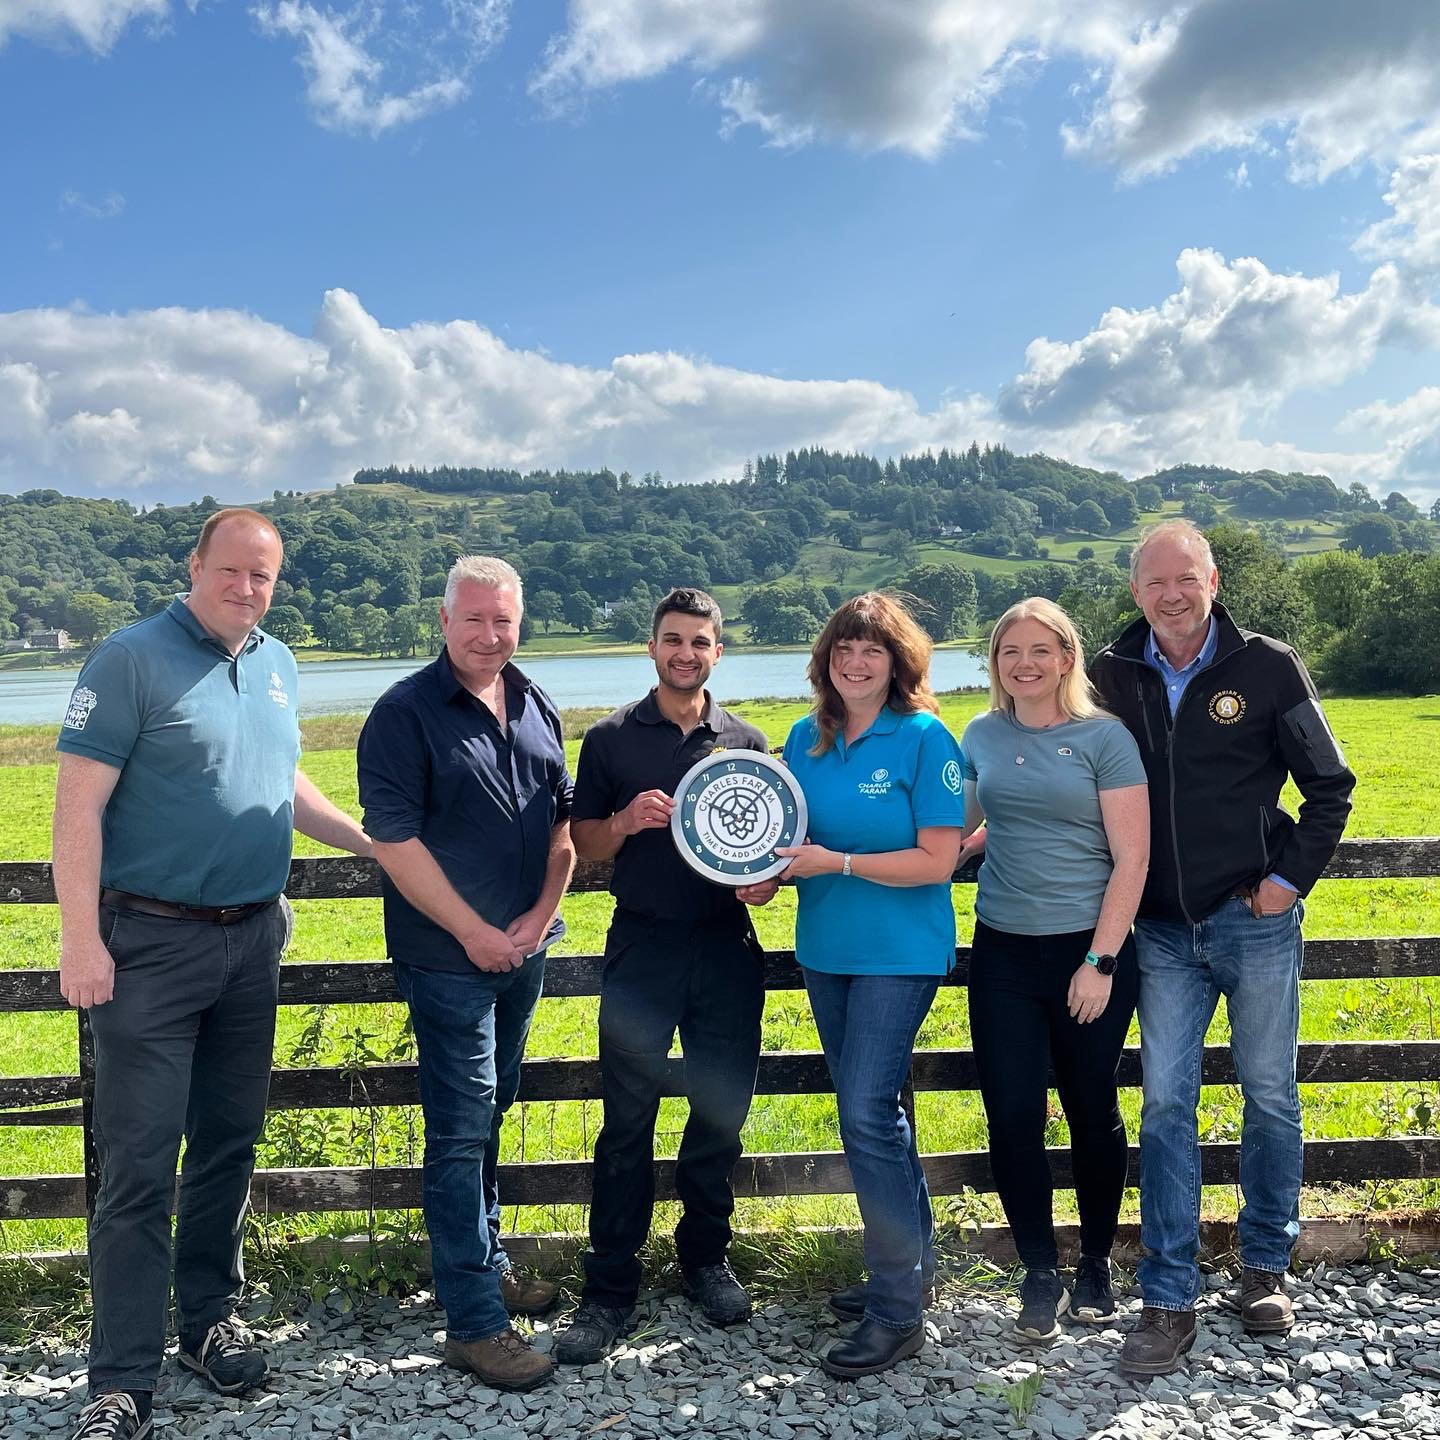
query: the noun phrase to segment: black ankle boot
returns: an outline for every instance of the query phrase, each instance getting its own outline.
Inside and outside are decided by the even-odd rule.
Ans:
[[[849,1336],[833,1345],[822,1359],[823,1369],[832,1376],[850,1378],[881,1372],[916,1354],[925,1345],[924,1319],[908,1330],[894,1330],[866,1317]]]

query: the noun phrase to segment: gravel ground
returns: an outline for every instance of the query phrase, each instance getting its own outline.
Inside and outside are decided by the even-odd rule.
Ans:
[[[1304,1437],[1309,1440],[1440,1436],[1440,1270],[1391,1271],[1317,1266],[1292,1282],[1298,1325],[1286,1340],[1250,1340],[1225,1302],[1230,1277],[1216,1274],[1201,1305],[1201,1334],[1186,1370],[1148,1381],[1127,1380],[1114,1369],[1122,1333],[1072,1328],[1042,1352],[1018,1347],[1007,1335],[1015,1302],[987,1291],[955,1295],[929,1316],[927,1349],[887,1375],[840,1383],[823,1376],[816,1359],[844,1327],[818,1304],[770,1305],[747,1326],[722,1333],[701,1323],[683,1299],[651,1296],[649,1324],[604,1364],[561,1370],[555,1381],[525,1396],[503,1395],[439,1364],[442,1316],[425,1293],[403,1302],[375,1299],[353,1313],[338,1313],[334,1299],[297,1323],[252,1322],[267,1346],[272,1372],[265,1388],[242,1400],[219,1398],[169,1360],[156,1401],[156,1434],[164,1439],[242,1435],[249,1440],[452,1440],[601,1435],[606,1440],[688,1436],[748,1440],[849,1440],[853,1437],[1108,1437]],[[83,1353],[57,1342],[0,1349],[0,1434],[9,1440],[66,1435],[85,1396]],[[1041,1379],[1027,1416],[1018,1419],[1004,1392],[1038,1371]],[[549,1327],[540,1323],[536,1342],[548,1348]]]

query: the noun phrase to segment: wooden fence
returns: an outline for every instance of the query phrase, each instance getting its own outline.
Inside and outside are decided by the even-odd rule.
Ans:
[[[82,1125],[85,1133],[85,1175],[0,1176],[0,1220],[84,1217],[93,1205],[96,1177],[90,1122],[94,1075],[87,1020],[81,1013],[77,1028],[77,1074],[0,1079],[0,1125]],[[418,1166],[259,1170],[251,1191],[256,1208],[270,1213],[412,1208],[421,1202]],[[415,1064],[275,1070],[271,1084],[270,1109],[391,1107],[419,1103]],[[1361,1041],[1300,1045],[1299,1076],[1302,1083],[1440,1083],[1440,1041]],[[1306,1183],[1440,1177],[1440,1136],[1316,1139],[1305,1145]],[[1304,980],[1440,977],[1440,936],[1308,941]],[[397,1002],[388,962],[288,963],[282,967],[280,1001],[285,1005]],[[736,1191],[743,1197],[848,1193],[851,1181],[841,1153],[746,1154],[736,1169]],[[1326,875],[1340,880],[1440,876],[1440,838],[1344,841]],[[546,1205],[589,1201],[592,1166],[580,1160],[503,1164],[499,1179],[505,1204]],[[374,897],[380,893],[374,862],[340,858],[295,861],[286,892],[296,901]],[[522,1068],[520,1100],[580,1100],[600,1097],[599,1065],[595,1058],[527,1059]],[[767,1052],[760,1060],[758,1094],[822,1094],[832,1089],[820,1052]],[[0,970],[0,1013],[66,1010],[53,969]],[[916,1092],[975,1090],[974,1056],[967,1049],[917,1051],[911,1079]],[[985,1152],[952,1152],[923,1157],[933,1194],[994,1190]],[[601,956],[552,957],[546,975],[546,997],[596,996],[600,986]],[[0,863],[0,903],[54,903],[49,864]],[[1238,1180],[1239,1146],[1231,1142],[1202,1145],[1204,1181],[1224,1185]],[[790,991],[802,985],[792,951],[776,951],[767,960],[766,987]],[[1236,1076],[1227,1046],[1205,1050],[1203,1076],[1206,1084],[1233,1083]],[[573,890],[604,889],[609,866],[580,865]],[[1139,1052],[1126,1049],[1120,1083],[1132,1087],[1141,1084]],[[1057,1148],[1050,1153],[1057,1186],[1070,1184],[1070,1152]],[[656,1162],[658,1195],[673,1199],[673,1161]],[[966,983],[969,950],[961,948],[949,984]],[[671,1094],[682,1094],[680,1061],[672,1061]],[[956,882],[973,881],[973,870],[956,872]]]

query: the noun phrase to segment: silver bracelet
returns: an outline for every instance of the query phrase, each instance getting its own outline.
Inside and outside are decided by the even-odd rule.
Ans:
[[[848,877],[852,875],[852,855],[848,852],[843,855],[842,870],[842,875]]]

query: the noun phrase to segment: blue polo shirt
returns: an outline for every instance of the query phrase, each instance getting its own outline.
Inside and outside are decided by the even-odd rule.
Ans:
[[[919,829],[937,826],[963,827],[963,756],[959,745],[938,717],[928,713],[900,714],[886,707],[867,731],[847,746],[843,733],[823,756],[810,755],[818,733],[813,715],[802,718],[791,730],[782,753],[806,797],[811,841],[836,851],[865,855],[914,848]],[[946,974],[955,962],[956,930],[950,882],[912,887],[883,886],[854,876],[832,874],[798,880],[796,952],[800,965],[820,971],[848,974]]]
[[[502,731],[492,711],[464,688],[443,649],[437,660],[392,685],[372,709],[356,745],[359,791],[368,835],[385,844],[419,838],[461,897],[488,923],[502,930],[537,901],[544,884],[554,824],[569,817],[573,789],[566,767],[560,714],[549,697],[511,663],[504,668],[507,722]],[[386,943],[391,958],[425,969],[467,973],[474,969],[457,939],[421,912],[385,876],[383,884]],[[543,944],[551,944],[565,929],[558,919]]]
[[[164,611],[118,631],[100,644],[84,662],[57,739],[57,750],[106,763],[121,771],[102,821],[101,886],[170,902],[201,906],[229,906],[273,899],[285,886],[291,860],[295,768],[300,753],[296,663],[285,645],[257,628],[236,657],[208,633],[181,598]]]

